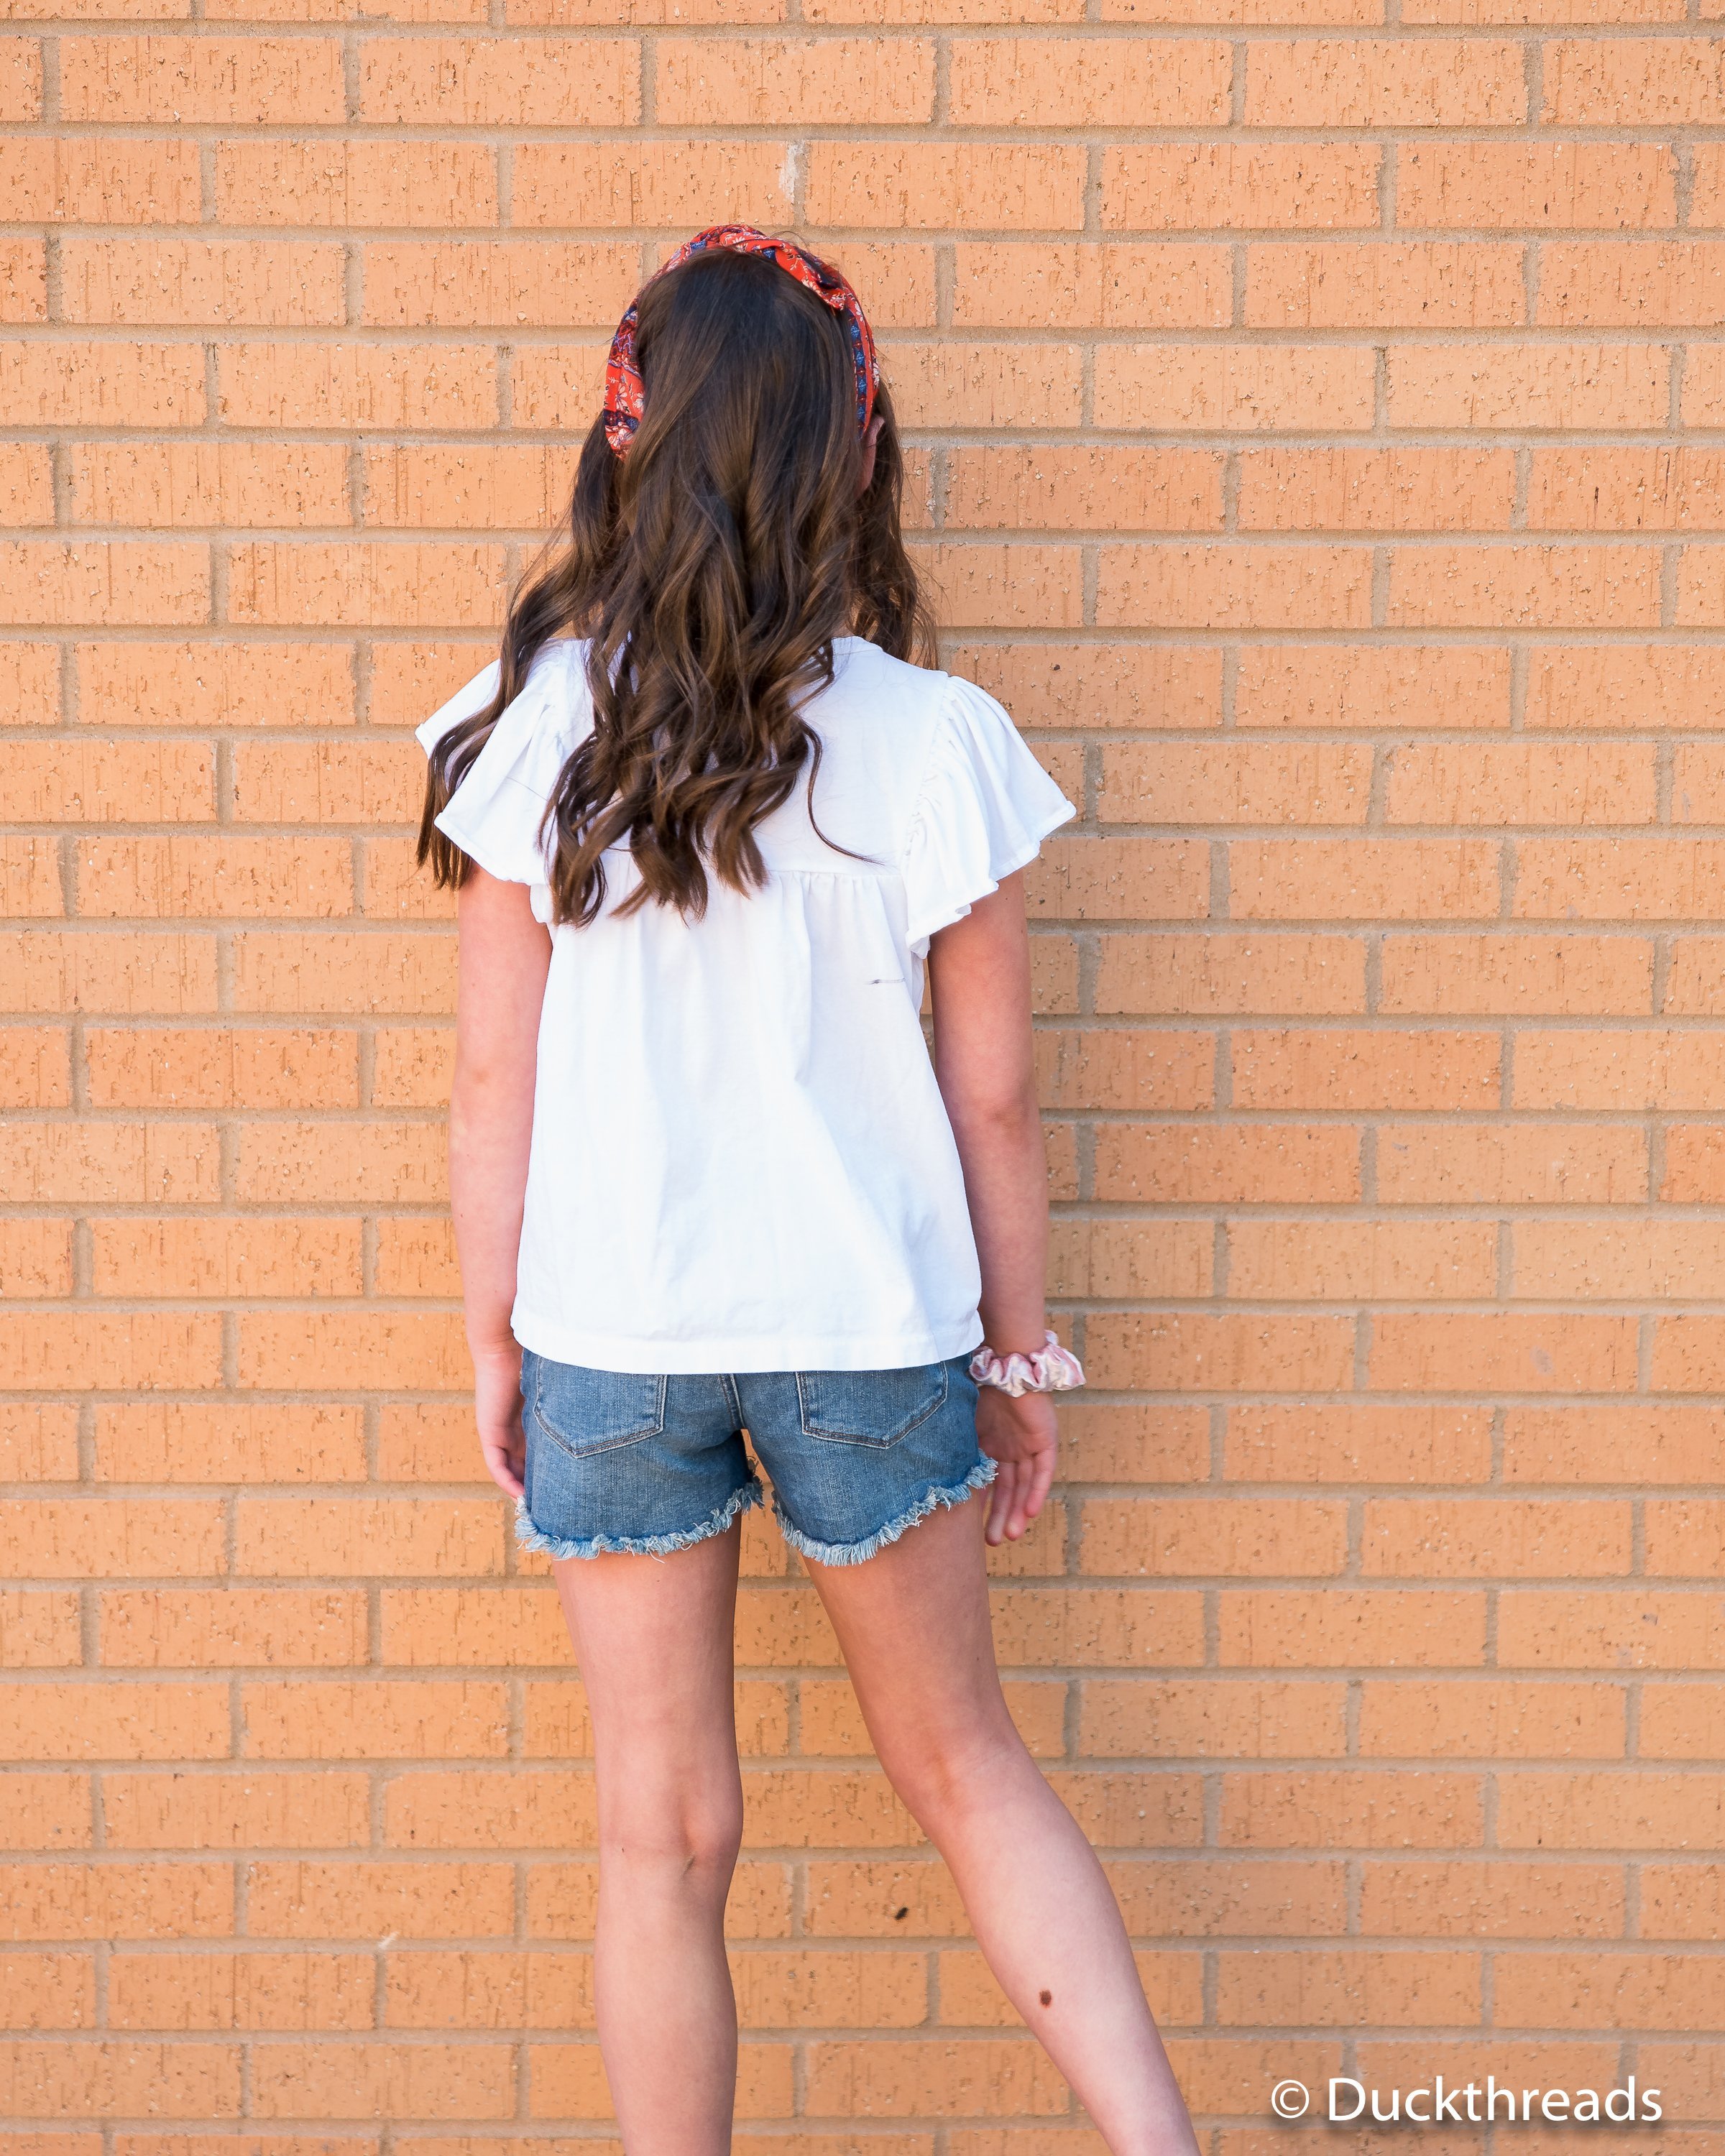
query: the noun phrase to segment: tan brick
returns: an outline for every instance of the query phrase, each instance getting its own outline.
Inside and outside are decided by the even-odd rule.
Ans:
[[[961,40],[952,46],[950,110],[952,124],[970,126],[1075,126],[1193,127],[1220,123],[1227,117],[1231,60],[1227,45],[1211,40],[1056,39],[1027,37]]]
[[[1451,1849],[1479,1842],[1481,1830],[1481,1792],[1478,1777],[1458,1774],[1411,1775],[1351,1768],[1300,1773],[1228,1774],[1223,1783],[1220,1840],[1224,1847],[1283,1848],[1352,1846],[1363,1849],[1424,1848]]]
[[[572,243],[451,240],[429,242],[371,241],[366,248],[365,321],[403,327],[540,325],[598,326],[612,323],[629,303],[639,281],[637,249],[624,245]]]
[[[240,1011],[329,1014],[352,1013],[451,1014],[454,1008],[454,938],[446,936],[316,933],[280,931],[270,933],[241,932],[234,937],[235,976],[234,1007]]]
[[[429,225],[443,228],[492,224],[497,211],[495,152],[488,144],[451,141],[343,141],[321,136],[312,140],[227,141],[215,148],[215,213],[223,222],[341,228]]]
[[[1221,654],[1204,647],[1058,644],[959,645],[944,654],[950,670],[978,682],[1009,705],[1020,726],[1209,727],[1219,722],[1221,696]],[[955,458],[955,490],[964,467],[962,451]]]
[[[485,1574],[497,1569],[503,1549],[500,1506],[490,1501],[431,1498],[285,1498],[242,1500],[238,1509],[237,1570],[259,1576],[384,1576],[422,1573]]]
[[[115,1848],[213,1850],[363,1845],[370,1839],[369,1791],[362,1774],[285,1774],[249,1772],[243,1774],[110,1774],[104,1778],[104,1811],[108,1845]]]
[[[0,204],[8,222],[124,224],[181,223],[198,221],[200,198],[198,149],[195,141],[59,134],[6,137],[0,156]]]
[[[1076,145],[1000,145],[967,141],[869,143],[818,140],[809,146],[807,187],[808,217],[817,226],[934,230],[966,223],[1005,230],[1076,230],[1083,224],[1084,152]]]
[[[497,412],[495,357],[486,346],[277,343],[239,341],[221,345],[218,357],[218,414],[232,425],[280,429],[469,429],[494,425]]]
[[[1466,1666],[1484,1661],[1486,1599],[1481,1592],[1410,1589],[1393,1589],[1326,1586],[1321,1589],[1229,1589],[1219,1596],[1219,1659],[1223,1667],[1318,1668]]]
[[[47,1668],[74,1666],[81,1661],[79,1599],[74,1591],[0,1589],[0,1666],[8,1668]]]
[[[445,1194],[445,1145],[440,1127],[425,1122],[341,1123],[329,1118],[324,1123],[262,1121],[242,1132],[234,1182],[241,1199],[254,1203],[438,1203]]]
[[[1559,126],[1707,125],[1724,110],[1710,41],[1698,38],[1624,38],[1607,40],[1555,38],[1548,48],[1544,78],[1544,118]]]
[[[0,1479],[8,1482],[76,1481],[78,1477],[77,1410],[70,1406],[13,1402],[0,1406]]]
[[[936,52],[932,39],[876,37],[805,38],[762,36],[721,38],[672,37],[660,42],[657,55],[656,116],[669,126],[711,127],[713,124],[793,126],[815,101],[829,123],[850,126],[927,124],[933,117]]]
[[[1223,1953],[1218,1956],[1217,2021],[1224,2026],[1277,2025],[1327,2027],[1389,2026],[1409,2028],[1472,2024],[1482,2011],[1482,1981],[1479,1958],[1471,1953],[1353,1948]]]
[[[353,899],[351,847],[336,839],[145,838],[80,843],[75,855],[80,912],[94,917],[326,916],[350,913]]]
[[[452,1029],[379,1027],[375,1031],[372,1097],[375,1106],[442,1106],[447,1101],[454,1049]]]
[[[262,1861],[249,1867],[248,1910],[251,1932],[263,1938],[351,1940],[372,1945],[392,1932],[406,1940],[496,1936],[513,1931],[512,1873],[507,1864],[346,1860]]]
[[[244,1219],[157,1221],[126,1218],[92,1223],[94,1289],[104,1295],[232,1298],[361,1293],[363,1275],[358,1221],[282,1221]]]
[[[9,2027],[21,2030],[67,2030],[92,2026],[96,2020],[95,1958],[87,1954],[41,1953],[8,1953],[0,1964],[0,2007]],[[43,2148],[40,2156],[78,2156],[71,2147],[57,2153],[50,2147]],[[22,2137],[26,2146],[33,2137]]]
[[[1388,1012],[1444,1014],[1490,1012],[1602,1015],[1647,1011],[1651,995],[1651,951],[1644,940],[1626,937],[1525,935],[1404,936],[1385,939],[1382,1007]]]
[[[502,563],[498,548],[461,543],[411,542],[365,543],[255,542],[235,546],[230,557],[229,615],[237,622],[263,625],[418,626],[472,626],[490,622],[497,613]]]
[[[1103,149],[1101,221],[1105,228],[1178,229],[1294,228],[1315,229],[1370,227],[1378,224],[1378,184],[1382,152],[1376,145],[1314,142],[1281,144],[1213,141],[1148,143]]]
[[[1608,1938],[1621,1933],[1625,1911],[1622,1871],[1606,1866],[1521,1861],[1495,1856],[1488,1859],[1373,1859],[1362,1864],[1362,1928],[1369,1934],[1404,1935],[1418,1932],[1472,1939],[1513,1937]]]
[[[67,239],[62,243],[62,320],[80,323],[259,325],[302,327],[340,325],[345,316],[343,252],[338,245],[326,243],[150,239]]]
[[[1239,521],[1242,529],[1334,531],[1507,529],[1513,505],[1513,459],[1502,450],[1461,449],[1370,449],[1353,447],[1315,450],[1279,447],[1245,452],[1240,460]],[[1381,666],[1413,655],[1390,651],[1371,654]]]
[[[1020,345],[966,344],[906,345],[896,341],[884,350],[883,363],[894,383],[900,422],[910,427],[1057,427],[1065,424],[1081,398],[1082,353],[1075,345],[1026,348]],[[957,624],[966,618],[943,613],[942,619]]]
[[[1338,1125],[1144,1123],[1110,1122],[1097,1131],[1096,1177],[1099,1192],[1110,1199],[1186,1204],[1274,1203],[1345,1203],[1358,1194],[1358,1132]]]
[[[1394,1406],[1327,1404],[1301,1407],[1237,1406],[1228,1410],[1224,1471],[1230,1480],[1312,1482],[1471,1483],[1486,1480],[1491,1463],[1491,1417],[1484,1409],[1400,1404]]]
[[[1435,840],[1353,839],[1241,840],[1228,845],[1231,917],[1237,919],[1389,920],[1490,919],[1498,913],[1500,862],[1497,848],[1484,842]]]
[[[1163,624],[1179,628],[1229,629],[1344,628],[1364,626],[1370,612],[1370,571],[1368,551],[1361,547],[1283,547],[1269,545],[1147,545],[1105,546],[1099,550],[1097,613],[1105,626],[1130,627]]]
[[[0,1850],[48,1851],[90,1847],[94,1840],[90,1777],[74,1773],[12,1773],[0,1779]],[[54,1887],[44,1866],[11,1866],[3,1876],[9,1896],[4,1904],[7,1938],[67,1935],[31,1932],[21,1914],[28,1897],[44,1887]],[[70,1866],[58,1875],[59,1881],[91,1876]]]
[[[71,456],[73,512],[82,521],[160,528],[220,523],[259,526],[345,524],[349,521],[346,451],[336,444],[189,442],[161,444],[100,442],[77,445]],[[135,648],[122,647],[108,660],[137,664]]]
[[[1626,227],[1667,225],[1675,222],[1675,167],[1670,151],[1661,145],[1591,141],[1528,144],[1471,141],[1409,144],[1399,150],[1397,171],[1397,217],[1401,225],[1417,228],[1612,230]]]
[[[505,2045],[455,2046],[359,2042],[338,2046],[285,2042],[256,2047],[253,2056],[253,2114],[263,2118],[389,2118],[402,2116],[455,2120],[506,2118],[513,2115],[514,2046]]]
[[[721,204],[723,217],[774,228],[788,221],[793,204],[785,181],[786,146],[745,141],[716,141],[696,140],[521,143],[514,155],[513,221],[518,227],[696,227]],[[746,19],[742,8],[728,8],[731,22]]]
[[[1066,328],[1091,326],[1111,329],[1224,327],[1232,314],[1227,251],[1216,246],[1025,244],[995,244],[957,247],[953,320],[960,326]]]
[[[1217,742],[1196,745],[1133,743],[1104,747],[1098,812],[1099,821],[1209,824],[1353,824],[1366,819],[1370,777],[1370,752],[1350,745]]]
[[[1387,361],[1387,407],[1391,424],[1399,427],[1553,429],[1656,428],[1664,424],[1670,407],[1670,358],[1663,347],[1642,344],[1597,345],[1568,342],[1535,345],[1488,344],[1400,345],[1391,349]]]
[[[68,1312],[22,1319],[15,1317],[0,1329],[0,1383],[19,1390],[151,1389],[207,1389],[220,1383],[220,1320],[213,1316],[164,1316],[151,1313],[95,1313]]]
[[[19,526],[50,523],[54,521],[52,470],[47,444],[0,444],[0,521]]]
[[[14,725],[42,726],[57,724],[60,716],[62,670],[59,647],[45,640],[0,639],[0,690]]]
[[[47,1203],[100,1200],[131,1204],[208,1202],[218,1195],[217,1132],[210,1125],[160,1123],[151,1127],[120,1122],[14,1122],[10,1126],[0,1158],[0,1190],[14,1201]]]
[[[1346,1558],[1346,1508],[1334,1502],[1245,1498],[1231,1494],[1224,1499],[1182,1500],[1158,1495],[1147,1499],[1087,1499],[1078,1507],[1081,1569],[1085,1573],[1129,1577],[1230,1577],[1242,1574],[1325,1575],[1340,1571]]]
[[[1202,935],[1185,937],[1120,934],[1105,938],[1096,990],[1097,1009],[1106,1014],[1343,1014],[1364,1008],[1363,953],[1357,941],[1341,937]]]
[[[321,726],[352,724],[354,700],[351,654],[343,645],[275,643],[167,644],[126,642],[80,644],[77,654],[80,716],[89,722],[121,716],[125,724],[255,726],[315,722]]]
[[[1519,1041],[1515,1086],[1517,1105],[1534,1107],[1570,1106],[1590,1108],[1703,1108],[1717,1097],[1717,1045],[1710,1034],[1671,1028],[1625,1029],[1592,1029],[1584,1040],[1564,1032],[1529,1032]],[[1689,1137],[1679,1131],[1680,1143],[1688,1144]]]
[[[1252,45],[1247,77],[1245,118],[1248,126],[1296,126],[1306,128],[1484,127],[1518,124],[1527,116],[1519,47],[1504,40],[1433,38],[1409,42],[1362,38],[1348,40],[1318,38],[1295,42],[1265,41]]]
[[[1718,1460],[1725,1455],[1725,1419],[1716,1409],[1673,1405],[1640,1406],[1615,1404],[1608,1409],[1584,1406],[1508,1409],[1504,1422],[1504,1479],[1508,1482],[1563,1484],[1620,1481],[1626,1446],[1633,1446],[1639,1478],[1650,1485],[1712,1481]]]
[[[1158,1315],[1101,1314],[1088,1319],[1086,1328],[1087,1368],[1094,1382],[1114,1389],[1233,1391],[1337,1390],[1350,1380],[1352,1327],[1345,1321],[1303,1317],[1255,1317],[1190,1313]]]
[[[343,116],[341,47],[334,38],[151,35],[78,36],[64,39],[60,55],[62,114],[74,121],[208,125],[266,124],[277,126],[340,122]]]
[[[1358,431],[1370,425],[1373,392],[1368,353],[1346,347],[1253,345],[1104,345],[1096,356],[1096,424],[1112,429],[1195,430],[1204,432]],[[1229,566],[1217,557],[1217,571],[1226,575]]]
[[[516,424],[538,428],[560,428],[579,433],[589,428],[602,409],[608,346],[597,340],[590,344],[525,345],[516,346],[511,357],[510,372],[512,415]],[[464,680],[495,653],[493,647],[475,653],[477,664],[469,665]],[[410,713],[415,721],[425,716],[427,707],[422,704]],[[429,706],[434,709],[440,699],[433,696]]]
[[[0,580],[8,593],[8,618],[20,625],[155,625],[203,622],[208,618],[210,593],[208,547],[194,543],[40,540],[0,542]]]
[[[1640,1202],[1648,1195],[1648,1168],[1645,1134],[1639,1129],[1602,1128],[1596,1124],[1503,1122],[1490,1125],[1391,1125],[1380,1132],[1378,1155],[1378,1194],[1383,1203],[1417,1204],[1619,1204]]]
[[[368,1955],[264,1953],[114,1955],[109,1971],[110,2020],[115,2028],[183,2032],[359,2030],[372,2026],[373,1962]]]
[[[1399,730],[1430,726],[1464,728],[1507,726],[1509,716],[1508,652],[1484,647],[1444,645],[1440,660],[1434,649],[1420,647],[1366,648],[1263,645],[1246,648],[1240,655],[1236,696],[1237,722],[1243,726],[1337,726],[1352,729],[1389,723]]]
[[[1397,550],[1391,559],[1389,619],[1394,626],[1595,627],[1605,624],[1626,628],[1652,625],[1659,615],[1658,557],[1651,547],[1505,544],[1464,549],[1442,546]]]
[[[225,1684],[138,1681],[124,1685],[20,1679],[11,1683],[9,1757],[22,1762],[218,1759],[228,1756],[230,1738]]]
[[[193,1667],[280,1664],[342,1667],[364,1660],[367,1650],[364,1597],[356,1591],[336,1589],[109,1589],[99,1596],[101,1661],[106,1666]]]
[[[1261,329],[1332,329],[1370,327],[1467,329],[1516,325],[1525,318],[1522,250],[1513,244],[1374,239],[1252,245],[1247,249],[1244,325]]]
[[[1473,1384],[1482,1389],[1521,1393],[1563,1390],[1613,1392],[1635,1389],[1635,1327],[1632,1318],[1594,1316],[1385,1312],[1375,1320],[1370,1378],[1374,1388],[1388,1390],[1451,1390],[1455,1373],[1465,1367]]]
[[[506,1699],[501,1686],[494,1684],[393,1679],[383,1682],[323,1679],[250,1682],[242,1689],[243,1748],[246,1757],[275,1760],[499,1757],[507,1749]]]
[[[1497,1234],[1491,1222],[1307,1222],[1250,1219],[1233,1223],[1229,1230],[1229,1292],[1245,1300],[1345,1301],[1491,1299],[1497,1285]]]
[[[628,126],[639,113],[639,52],[633,40],[583,39],[579,65],[567,64],[569,49],[558,40],[525,38],[507,40],[432,36],[417,39],[374,35],[360,47],[359,117],[367,122],[424,126],[536,127]]]

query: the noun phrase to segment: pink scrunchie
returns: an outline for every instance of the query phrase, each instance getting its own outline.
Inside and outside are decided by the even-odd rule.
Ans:
[[[985,1345],[978,1350],[968,1368],[974,1383],[998,1389],[1016,1399],[1028,1392],[1045,1393],[1076,1389],[1086,1383],[1083,1368],[1075,1355],[1060,1344],[1056,1333],[1048,1330],[1044,1350],[1027,1355],[1014,1353],[1003,1358]]]

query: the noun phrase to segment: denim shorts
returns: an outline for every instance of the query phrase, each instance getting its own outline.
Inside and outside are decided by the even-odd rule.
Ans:
[[[977,1390],[965,1358],[918,1367],[875,1371],[690,1375],[622,1374],[554,1362],[526,1351],[521,1368],[526,1487],[516,1516],[521,1544],[563,1559],[608,1553],[668,1554],[721,1532],[762,1498],[749,1445],[772,1479],[776,1515],[786,1539],[806,1557],[832,1566],[862,1563],[937,1508],[958,1504],[993,1480],[996,1464],[980,1452],[976,1433]]]

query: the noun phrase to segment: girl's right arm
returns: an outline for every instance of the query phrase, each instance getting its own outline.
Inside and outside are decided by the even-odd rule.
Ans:
[[[532,1123],[538,1027],[551,952],[550,934],[532,916],[528,886],[494,878],[475,865],[458,893],[459,979],[455,1068],[449,1122],[451,1203],[463,1283],[467,1337],[475,1370],[475,1409],[481,1446],[491,1479],[511,1497],[521,1495],[524,1454],[520,1394],[521,1352],[511,1328]]]

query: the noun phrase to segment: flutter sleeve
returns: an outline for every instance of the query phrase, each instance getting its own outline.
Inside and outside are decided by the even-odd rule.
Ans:
[[[922,783],[911,816],[902,870],[907,896],[907,941],[915,954],[925,957],[932,935],[968,914],[972,906],[1036,856],[1044,837],[1077,813],[1026,747],[1005,711],[991,696],[968,681],[954,677],[933,738]]]
[[[438,829],[487,873],[501,880],[543,886],[549,880],[542,826],[548,799],[579,735],[570,695],[571,673],[567,651],[552,646],[536,658],[521,693],[504,708],[484,746],[436,819]],[[484,710],[495,693],[500,670],[494,661],[420,726],[415,736],[429,755],[449,729]]]

